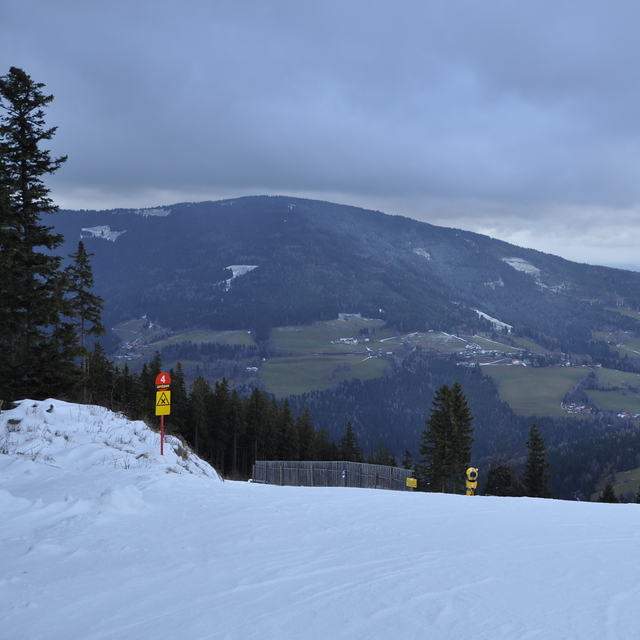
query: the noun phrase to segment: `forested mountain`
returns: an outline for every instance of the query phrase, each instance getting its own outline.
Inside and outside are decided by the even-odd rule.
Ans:
[[[153,210],[61,211],[54,215],[55,231],[64,234],[70,254],[80,237],[92,255],[96,292],[105,299],[104,325],[142,316],[173,330],[189,328],[253,330],[259,346],[244,354],[258,361],[274,355],[268,341],[272,328],[335,318],[341,313],[356,313],[381,320],[398,332],[437,330],[471,336],[478,331],[501,331],[492,318],[511,326],[510,336],[527,336],[555,352],[580,354],[611,367],[637,368],[632,359],[622,360],[607,338],[618,331],[638,336],[640,321],[611,309],[640,307],[640,273],[575,263],[469,232],[438,227],[402,217],[340,205],[286,197],[250,197],[217,202],[182,204]],[[415,456],[435,391],[442,385],[460,381],[474,416],[474,461],[485,468],[497,456],[522,464],[531,417],[518,416],[500,398],[495,382],[477,367],[459,367],[451,358],[417,350],[396,360],[386,376],[366,381],[353,379],[326,390],[289,398],[291,409],[299,417],[307,406],[315,428],[325,427],[331,439],[339,439],[349,420],[367,453],[382,444],[399,456],[406,448]],[[586,419],[535,417],[550,450],[552,489],[558,497],[588,496],[605,468],[622,469],[635,465],[640,441],[632,422],[601,413]],[[203,350],[228,361],[238,358],[238,347],[177,343],[162,353],[166,358],[202,360]]]
[[[259,338],[266,339],[272,327],[335,318],[339,312],[361,313],[367,317],[380,318],[401,331],[419,330],[472,331],[490,326],[475,309],[514,327],[515,334],[535,337],[541,344],[566,351],[598,354],[604,348],[593,341],[594,330],[640,330],[639,321],[605,309],[617,305],[640,307],[640,273],[580,264],[469,232],[439,227],[399,216],[318,201],[265,196],[213,202],[179,204],[153,210],[61,211],[54,216],[55,230],[64,234],[70,250],[81,236],[93,257],[96,291],[105,301],[104,321],[108,327],[124,319],[144,315],[174,329],[192,326],[222,329],[256,329]]]

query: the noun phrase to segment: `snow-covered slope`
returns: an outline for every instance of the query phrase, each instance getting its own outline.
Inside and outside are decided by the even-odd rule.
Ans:
[[[177,440],[167,443],[164,460],[158,454],[158,435],[105,410],[53,401],[26,401],[0,418],[0,639],[137,639],[170,640],[238,639],[382,639],[397,638],[454,639],[622,639],[637,637],[640,619],[637,603],[640,592],[639,527],[640,505],[583,504],[546,500],[455,496],[370,490],[278,487],[220,481],[209,466],[181,451]]]

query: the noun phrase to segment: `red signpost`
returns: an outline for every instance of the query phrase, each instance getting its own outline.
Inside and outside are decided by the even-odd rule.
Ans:
[[[162,372],[157,376],[155,381],[157,389],[156,394],[156,415],[160,417],[160,427],[161,431],[160,448],[160,454],[164,456],[164,416],[170,414],[170,405],[171,401],[170,390],[171,377],[166,373]]]

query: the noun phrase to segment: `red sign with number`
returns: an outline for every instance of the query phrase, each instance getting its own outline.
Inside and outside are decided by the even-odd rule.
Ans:
[[[161,372],[156,378],[156,379],[155,383],[157,387],[167,387],[171,382],[171,378],[169,374],[167,373]]]

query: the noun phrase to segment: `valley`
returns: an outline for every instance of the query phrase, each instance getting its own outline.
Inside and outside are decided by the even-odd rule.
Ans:
[[[595,368],[602,388],[589,390],[589,406],[562,401],[593,370],[582,363],[569,367],[560,354],[554,355],[533,341],[503,336],[510,345],[484,336],[458,336],[441,332],[414,332],[402,335],[384,326],[381,320],[364,318],[357,314],[340,314],[337,319],[308,324],[274,328],[267,348],[258,344],[252,332],[243,330],[191,330],[175,332],[164,329],[141,317],[115,326],[112,331],[123,341],[113,360],[121,367],[125,361],[132,372],[137,372],[159,352],[167,369],[182,364],[187,382],[192,382],[199,374],[212,383],[222,378],[217,373],[226,366],[231,387],[245,387],[252,384],[281,399],[314,391],[322,391],[354,378],[368,380],[388,375],[393,365],[417,348],[455,360],[459,366],[480,366],[484,374],[497,381],[500,397],[517,415],[559,417],[588,414],[598,410],[613,411],[626,418],[640,421],[640,374],[618,371],[601,367]],[[219,345],[242,348],[232,367],[222,357],[217,361],[205,354],[197,358],[175,358],[170,355],[186,343],[193,346]],[[536,366],[539,356],[555,363],[550,366]]]

